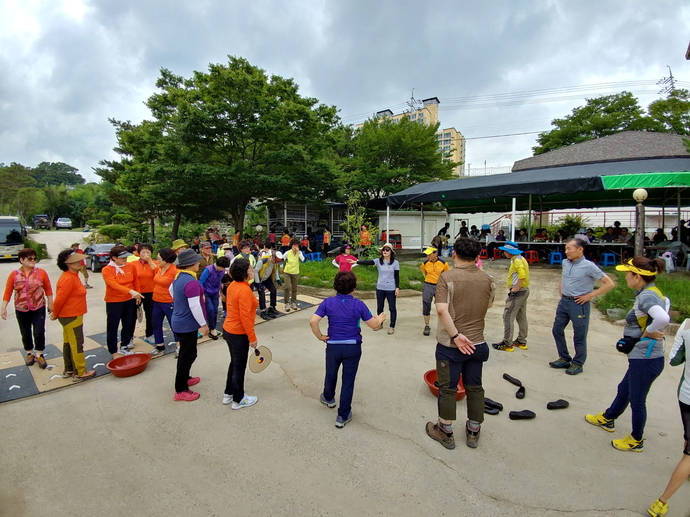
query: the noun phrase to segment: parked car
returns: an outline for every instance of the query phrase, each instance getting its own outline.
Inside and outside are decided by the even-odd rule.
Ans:
[[[55,223],[55,226],[57,230],[62,229],[66,229],[71,230],[72,228],[72,223],[71,219],[67,218],[58,218]]]
[[[87,265],[93,272],[99,272],[104,266],[108,264],[110,260],[109,251],[116,245],[112,243],[107,243],[105,244],[93,244],[87,247],[84,251],[88,258],[86,259]]]
[[[50,217],[46,214],[38,214],[33,217],[33,230],[43,229],[50,230]]]

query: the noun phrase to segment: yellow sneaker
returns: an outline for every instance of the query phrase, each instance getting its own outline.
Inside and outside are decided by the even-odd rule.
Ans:
[[[668,503],[662,503],[658,498],[647,510],[648,514],[654,517],[662,516],[666,514],[668,510]]]
[[[609,432],[615,432],[615,420],[610,420],[604,417],[604,411],[596,415],[585,415],[585,420],[589,423],[596,426],[600,427],[605,430]]]
[[[527,350],[528,348],[527,343],[521,343],[517,341],[514,341],[512,345],[523,350]]]
[[[623,451],[642,452],[644,449],[644,439],[638,441],[634,439],[631,435],[627,435],[625,438],[617,440],[612,440],[612,446],[617,449]]]

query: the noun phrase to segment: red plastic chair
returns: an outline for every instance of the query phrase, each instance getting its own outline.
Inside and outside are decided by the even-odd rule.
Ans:
[[[488,259],[488,253],[487,248],[482,248],[479,256],[481,260],[482,259]]]
[[[503,257],[503,253],[501,249],[495,248],[493,251],[493,259],[495,260],[502,259]]]
[[[538,252],[534,250],[528,250],[524,252],[524,257],[528,263],[529,264],[537,263],[537,265],[540,261]]]

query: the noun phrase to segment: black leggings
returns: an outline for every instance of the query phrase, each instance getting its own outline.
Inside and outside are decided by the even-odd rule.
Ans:
[[[45,305],[42,307],[34,310],[24,311],[16,311],[16,318],[21,334],[23,346],[25,351],[30,351],[34,349],[40,352],[44,351],[45,347],[45,329],[46,309]]]
[[[397,312],[396,303],[397,299],[395,295],[395,291],[387,291],[376,289],[377,305],[377,315],[382,313],[384,308],[384,301],[387,300],[388,302],[390,313],[390,327],[395,328],[397,317]]]

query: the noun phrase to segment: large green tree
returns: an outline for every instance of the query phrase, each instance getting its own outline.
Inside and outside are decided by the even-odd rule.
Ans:
[[[216,219],[226,214],[232,218],[236,228],[242,228],[246,209],[250,201],[279,200],[310,200],[329,196],[335,189],[335,176],[332,164],[322,156],[330,143],[330,131],[337,119],[335,108],[319,104],[317,100],[300,96],[293,80],[267,74],[242,58],[230,57],[227,64],[210,64],[207,72],[195,72],[189,80],[163,69],[157,83],[159,91],[148,99],[147,104],[154,118],[139,125],[116,123],[118,146],[116,150],[123,158],[118,162],[104,162],[98,174],[114,185],[113,198],[117,204],[117,196],[132,193],[158,210],[173,214],[178,225],[181,217],[194,221]]]
[[[32,174],[36,181],[36,186],[40,188],[49,185],[67,185],[72,186],[84,184],[85,182],[84,178],[78,174],[78,169],[63,162],[41,162],[32,170]]]
[[[617,94],[588,99],[585,105],[573,109],[571,114],[563,118],[553,119],[552,124],[555,128],[547,132],[541,133],[537,138],[538,145],[532,149],[536,155],[574,144],[579,143],[625,131],[665,131],[663,124],[651,117],[645,115],[636,98],[630,92],[622,92]]]
[[[35,183],[31,173],[33,171],[28,167],[14,162],[8,165],[0,163],[0,214],[9,214],[13,215],[17,213],[17,207],[15,202],[17,194],[21,188],[34,187]]]
[[[345,192],[360,191],[365,202],[381,198],[419,183],[451,179],[453,175],[453,169],[459,164],[450,160],[450,155],[439,148],[437,136],[438,125],[426,125],[411,121],[404,117],[397,121],[389,118],[368,120],[358,129],[343,127],[336,129],[337,143],[335,149],[336,161],[340,167],[340,184]]]
[[[652,102],[648,107],[649,116],[663,125],[664,131],[681,135],[690,135],[690,91],[683,89],[676,89],[669,93],[668,97]]]

